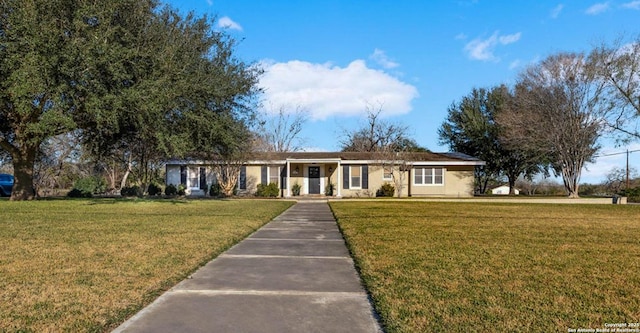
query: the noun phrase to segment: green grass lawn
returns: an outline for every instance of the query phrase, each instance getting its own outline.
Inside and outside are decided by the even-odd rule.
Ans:
[[[331,202],[331,206],[338,220],[365,284],[388,332],[567,332],[569,328],[603,328],[606,323],[640,323],[640,206],[520,204],[509,203]]]
[[[196,269],[248,235],[290,206],[292,202],[243,200],[231,201],[197,200],[192,201],[99,200],[61,200],[26,202],[0,201],[0,303],[0,332],[43,332],[47,331],[70,332],[107,331],[115,327]]]

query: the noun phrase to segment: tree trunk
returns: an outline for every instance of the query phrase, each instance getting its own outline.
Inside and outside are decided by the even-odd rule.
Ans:
[[[25,151],[21,151],[13,155],[12,157],[14,172],[14,184],[10,201],[18,201],[31,200],[35,199],[35,193],[33,181],[35,160],[37,149],[32,149],[26,148]]]
[[[512,175],[508,175],[509,189],[509,195],[511,196],[515,196],[515,184],[517,177],[515,177]]]
[[[127,165],[127,168],[125,172],[121,181],[120,188],[121,189],[125,188],[126,186],[128,177],[132,170],[132,159],[130,155],[129,158]]]

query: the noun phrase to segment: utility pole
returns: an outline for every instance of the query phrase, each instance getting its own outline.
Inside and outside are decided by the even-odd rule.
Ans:
[[[626,155],[626,190],[629,190],[630,183],[629,180],[629,151],[627,148]]]

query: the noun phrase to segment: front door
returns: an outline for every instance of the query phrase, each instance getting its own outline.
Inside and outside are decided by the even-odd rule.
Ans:
[[[318,166],[310,166],[309,169],[309,194],[320,194],[320,167]]]

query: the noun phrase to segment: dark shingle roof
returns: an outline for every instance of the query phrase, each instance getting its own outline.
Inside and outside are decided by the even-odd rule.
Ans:
[[[275,160],[298,159],[330,159],[353,160],[365,160],[369,161],[382,160],[388,160],[392,158],[388,155],[382,153],[368,152],[283,152],[279,153],[274,152],[270,153],[256,153],[252,156],[258,160]],[[469,155],[458,153],[444,153],[422,152],[410,152],[408,153],[398,153],[397,159],[401,159],[415,161],[478,161],[480,160]]]

